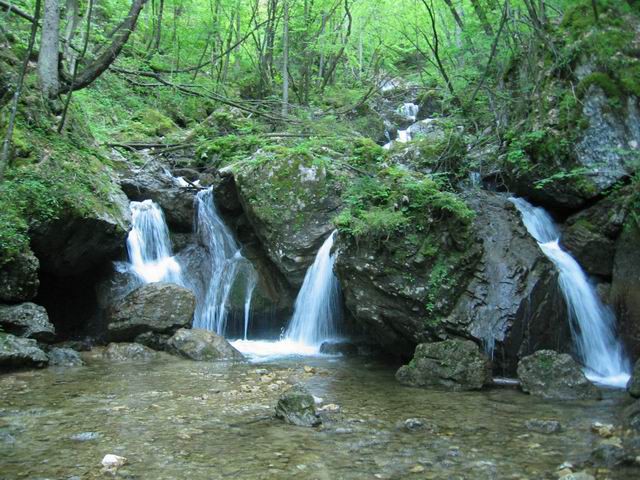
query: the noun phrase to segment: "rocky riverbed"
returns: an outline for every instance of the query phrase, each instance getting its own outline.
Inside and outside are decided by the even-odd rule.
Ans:
[[[596,478],[636,478],[632,472],[617,469],[614,477],[604,469],[591,469],[583,463],[602,442],[615,442],[615,434],[592,424],[610,424],[629,401],[623,393],[606,392],[602,401],[551,402],[533,397],[512,388],[496,388],[475,392],[451,392],[410,388],[398,384],[394,378],[395,366],[360,358],[326,357],[282,359],[265,363],[205,363],[178,359],[161,354],[148,362],[110,362],[98,351],[83,354],[87,366],[26,371],[0,375],[0,479],[34,478],[89,479],[115,475],[119,478],[262,479],[300,478],[317,479],[398,479],[403,478],[550,479],[581,471]],[[273,417],[279,395],[299,383],[315,396],[322,424],[314,429],[289,425]],[[101,461],[108,454],[127,458],[123,465],[103,467]]]

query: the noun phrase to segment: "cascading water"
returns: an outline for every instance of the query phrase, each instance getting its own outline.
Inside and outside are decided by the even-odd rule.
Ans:
[[[403,104],[400,108],[400,113],[411,121],[415,122],[417,118],[419,111],[419,107],[411,102],[408,102]]]
[[[334,231],[323,244],[316,256],[313,264],[307,271],[300,291],[295,302],[294,315],[284,337],[294,342],[320,347],[322,342],[336,335],[340,309],[339,301],[340,295],[339,283],[333,271],[335,256],[331,251],[337,231]]]
[[[535,238],[544,254],[554,263],[559,273],[559,283],[567,304],[572,335],[578,352],[585,366],[585,374],[591,380],[597,383],[618,387],[625,387],[630,375],[630,365],[624,354],[622,346],[615,336],[615,318],[610,309],[603,304],[578,263],[566,252],[559,245],[560,234],[550,216],[541,208],[535,207],[521,198],[510,198],[521,214],[524,224],[531,235]]]
[[[161,282],[168,282],[182,284],[181,267],[172,255],[171,242],[167,225],[161,208],[151,200],[146,200],[142,202],[130,202],[130,208],[132,215],[132,227],[127,239],[127,247],[130,264],[129,269],[144,283]]]
[[[231,232],[221,218],[216,208],[213,196],[213,189],[209,188],[198,193],[196,197],[196,232],[202,245],[207,249],[210,262],[210,271],[208,280],[203,287],[193,286],[197,299],[196,310],[194,318],[194,327],[209,330],[224,335],[227,326],[229,297],[240,273],[244,273],[244,278],[246,282],[245,295],[245,325],[244,332],[246,337],[248,329],[251,299],[255,287],[256,279],[254,270],[250,262],[242,256],[240,249]]]
[[[333,271],[335,256],[330,253],[337,233],[335,230],[325,241],[318,252],[313,263],[307,271],[300,291],[295,302],[294,315],[282,339],[276,342],[239,340],[231,344],[249,357],[261,360],[291,355],[318,355],[322,342],[335,337],[342,312],[340,302],[340,290],[338,281]]]

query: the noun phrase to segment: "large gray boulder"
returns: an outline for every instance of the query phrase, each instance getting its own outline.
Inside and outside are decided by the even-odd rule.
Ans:
[[[579,399],[597,399],[601,397],[600,391],[587,379],[578,363],[569,354],[562,354],[549,350],[541,350],[531,355],[523,358],[518,365],[518,376],[521,382],[521,388],[525,392],[548,399],[566,400]]]
[[[41,269],[58,277],[76,276],[86,272],[114,258],[121,252],[130,228],[131,217],[126,196],[116,185],[112,185],[108,200],[89,212],[68,210],[59,218],[32,226],[30,230],[31,245],[40,262]]]
[[[15,258],[0,267],[0,302],[4,302],[11,303],[31,300],[37,295],[39,284],[38,274],[39,266],[39,261],[30,250],[20,254]]]
[[[22,337],[31,338],[43,342],[52,342],[55,338],[55,329],[53,324],[49,322],[49,318],[47,312],[44,307],[28,302],[16,305],[0,305],[0,326],[7,332]]]
[[[275,416],[283,420],[289,424],[305,427],[313,427],[321,424],[321,420],[316,412],[314,398],[307,390],[300,386],[295,386],[282,394],[279,399],[275,411]]]
[[[180,329],[168,340],[167,345],[168,351],[175,354],[192,360],[201,361],[212,361],[223,360],[240,361],[244,359],[243,355],[237,350],[225,339],[221,336],[209,331],[198,329]]]
[[[191,291],[178,285],[166,283],[153,283],[142,286],[130,293],[118,303],[111,308],[108,315],[108,333],[110,338],[120,340],[129,340],[144,332],[170,333],[181,327],[190,327],[195,309],[195,297]]]
[[[36,341],[32,339],[22,338],[10,334],[0,333],[0,368],[38,367],[39,368],[46,366],[49,360],[46,354],[38,346]]]
[[[632,374],[627,385],[627,389],[630,395],[636,398],[640,398],[640,359],[635,364]]]
[[[455,391],[480,389],[491,380],[491,367],[488,358],[483,354],[475,343],[469,340],[456,340],[452,339],[440,342],[419,344],[416,348],[413,358],[409,364],[401,367],[396,374],[396,379],[402,384],[415,387],[443,387]]]
[[[115,362],[144,361],[148,361],[157,357],[158,353],[148,347],[135,343],[124,343],[110,343],[103,353],[103,357],[108,360]]]

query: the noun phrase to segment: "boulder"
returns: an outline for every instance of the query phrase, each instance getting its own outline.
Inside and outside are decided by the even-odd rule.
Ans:
[[[49,366],[75,367],[84,365],[84,362],[77,351],[69,348],[61,348],[55,347],[50,349],[47,353],[49,360]]]
[[[182,232],[191,232],[193,228],[194,208],[194,194],[196,189],[182,184],[168,173],[160,163],[149,157],[142,167],[131,166],[121,174],[120,186],[129,199],[135,201],[152,200],[158,204],[163,210],[167,223],[172,230]]]
[[[321,420],[316,412],[314,398],[307,390],[300,386],[295,386],[282,394],[279,399],[275,411],[275,416],[283,420],[289,424],[305,427],[314,427],[321,424]]]
[[[39,284],[38,274],[39,266],[39,261],[30,250],[20,254],[15,258],[0,267],[0,302],[4,302],[11,303],[31,300],[37,295]]]
[[[158,351],[163,351],[167,349],[167,345],[168,341],[171,337],[171,334],[160,333],[149,331],[150,332],[145,332],[135,337],[134,342],[145,346]]]
[[[640,398],[640,359],[635,364],[632,375],[627,384],[627,389],[630,395],[635,398]]]
[[[614,259],[613,274],[610,296],[610,301],[615,311],[618,322],[618,328],[621,336],[631,356],[635,358],[640,357],[640,251],[640,227],[633,219],[629,219],[616,243],[616,251]]]
[[[243,355],[237,350],[225,339],[221,336],[209,331],[198,329],[179,329],[168,341],[168,350],[172,353],[192,360],[201,361],[231,360],[239,361],[244,359]]]
[[[600,391],[587,379],[578,363],[569,354],[562,354],[549,350],[540,350],[532,355],[525,357],[519,362],[517,371],[522,390],[528,393],[548,399],[566,400],[581,399],[599,399],[601,395]]]
[[[565,301],[559,289],[556,270],[523,225],[521,217],[507,197],[478,190],[466,196],[467,202],[475,212],[474,233],[482,244],[482,253],[466,287],[445,321],[448,330],[472,336],[481,341],[486,351],[492,353],[499,369],[508,374],[515,373],[518,359],[540,349],[569,350],[572,343]]]
[[[132,339],[142,333],[150,331],[160,333],[170,333],[179,328],[190,326],[192,321],[195,308],[195,296],[190,290],[177,285],[166,283],[153,283],[144,285],[130,293],[118,303],[111,308],[108,315],[108,333],[110,338],[120,340]]]
[[[114,258],[122,251],[130,225],[131,217],[126,196],[114,185],[108,202],[89,212],[75,212],[67,211],[65,216],[33,226],[30,230],[31,245],[40,262],[41,270],[48,272],[57,277],[67,277],[80,275]]]
[[[45,352],[40,349],[36,341],[32,339],[22,338],[10,334],[0,333],[0,368],[33,367],[43,367],[47,365],[49,360]]]
[[[0,326],[7,332],[21,337],[30,338],[43,342],[52,342],[55,338],[55,330],[54,325],[49,322],[49,318],[44,307],[31,303],[23,303],[16,305],[0,305]]]
[[[115,362],[144,361],[148,361],[157,357],[158,355],[154,350],[136,343],[110,343],[103,353],[103,358]]]
[[[467,340],[457,340],[453,339],[434,343],[424,343],[417,346],[413,358],[409,364],[401,367],[396,374],[396,379],[402,384],[415,387],[444,387],[453,391],[468,390],[478,390],[491,381],[491,367],[488,359],[474,342]]]
[[[286,278],[290,285],[296,289],[300,287],[307,269],[312,263],[319,248],[334,227],[332,222],[341,205],[342,184],[337,174],[338,163],[326,165],[317,161],[313,155],[301,154],[294,149],[283,148],[276,152],[258,151],[254,156],[256,161],[245,162],[234,171],[235,181],[240,202],[249,222],[271,261]],[[350,175],[342,170],[341,175]]]

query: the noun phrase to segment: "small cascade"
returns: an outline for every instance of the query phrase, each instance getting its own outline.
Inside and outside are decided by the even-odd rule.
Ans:
[[[407,102],[402,105],[399,110],[401,114],[414,123],[416,121],[419,111],[419,107],[413,103]]]
[[[143,283],[161,282],[168,282],[182,284],[182,276],[180,266],[173,256],[168,228],[161,208],[151,200],[146,200],[142,202],[130,202],[130,208],[132,215],[132,228],[128,235],[127,242],[127,247],[130,264],[128,269],[134,273]]]
[[[322,342],[335,336],[337,332],[337,325],[341,312],[339,302],[340,294],[339,283],[333,271],[335,256],[331,251],[337,231],[334,231],[325,241],[318,252],[313,263],[307,271],[300,291],[295,302],[294,315],[285,334],[286,339],[306,345],[319,347]]]
[[[194,320],[194,327],[209,330],[224,336],[227,324],[229,298],[240,273],[244,274],[244,278],[247,283],[245,290],[245,335],[248,328],[249,314],[251,298],[255,285],[255,272],[250,262],[242,256],[240,249],[231,232],[218,213],[213,197],[213,188],[198,192],[196,199],[196,233],[202,245],[207,249],[210,262],[210,271],[205,287],[194,286],[197,302]]]
[[[552,261],[558,270],[560,287],[567,304],[572,335],[579,355],[585,366],[585,374],[593,382],[616,387],[625,387],[630,375],[630,365],[623,352],[622,346],[615,335],[615,318],[612,311],[601,302],[594,287],[590,284],[586,275],[574,258],[562,249],[559,244],[560,234],[550,216],[542,208],[534,207],[521,198],[510,198],[521,214],[524,224],[531,235],[535,238],[544,254]]]
[[[243,339],[248,341],[248,333],[249,323],[251,311],[251,304],[253,296],[253,292],[257,284],[257,277],[252,267],[248,273],[247,279],[245,295],[244,312],[244,320]]]

